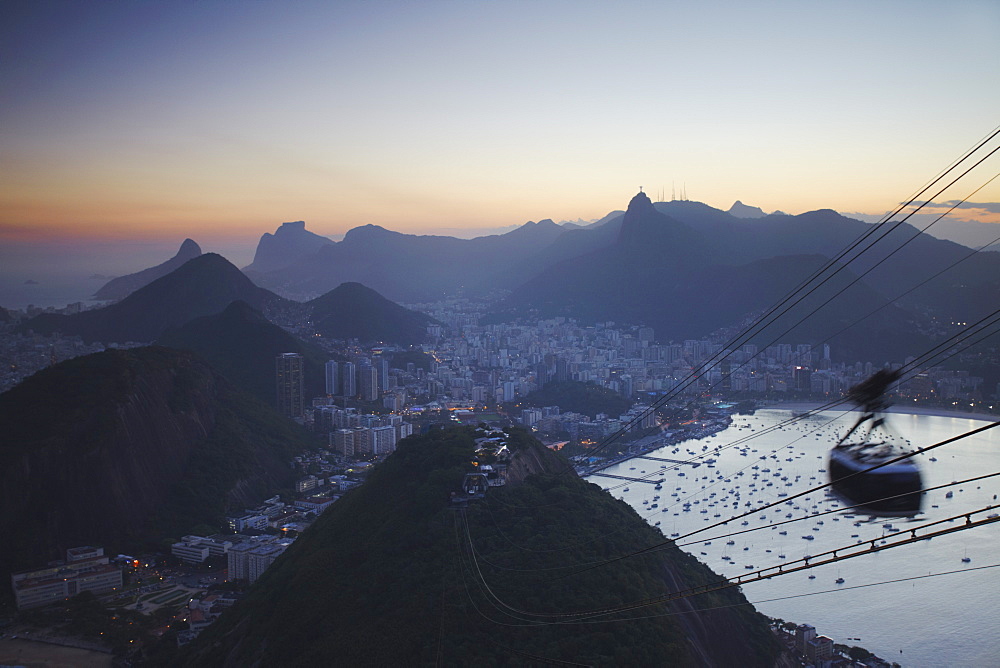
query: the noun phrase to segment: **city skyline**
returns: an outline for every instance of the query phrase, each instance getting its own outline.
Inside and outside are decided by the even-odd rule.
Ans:
[[[1000,9],[994,3],[969,1],[943,7],[933,3],[839,3],[836,8],[772,2],[756,8],[722,2],[696,7],[632,3],[614,8],[597,3],[437,3],[415,6],[393,3],[169,3],[18,3],[8,6],[2,62],[5,185],[0,186],[0,238],[9,243],[42,243],[48,240],[174,242],[189,236],[206,245],[251,244],[284,221],[305,220],[311,231],[336,238],[352,227],[372,223],[405,233],[477,236],[536,220],[593,220],[621,207],[639,187],[666,200],[674,193],[726,210],[736,199],[765,210],[798,213],[819,208],[877,216],[903,200],[996,126]],[[1000,223],[1000,187],[994,182],[953,218]],[[940,202],[963,198],[996,171],[997,158],[939,198]]]

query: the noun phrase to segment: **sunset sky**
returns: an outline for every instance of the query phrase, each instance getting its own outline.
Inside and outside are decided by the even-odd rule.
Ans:
[[[462,233],[538,220],[594,219],[625,205],[641,184],[652,195],[685,189],[688,197],[725,210],[735,201],[795,213],[821,208],[878,215],[907,197],[1000,123],[1000,4],[994,0],[943,2],[392,2],[198,2],[10,0],[0,7],[0,242],[13,243],[60,238],[182,240],[251,242],[283,221],[305,220],[310,231],[333,236],[368,222],[409,233]],[[1000,153],[940,201],[962,198],[1000,169]],[[1000,179],[975,197],[976,202],[1000,202]],[[967,218],[1000,222],[1000,213],[972,207]]]

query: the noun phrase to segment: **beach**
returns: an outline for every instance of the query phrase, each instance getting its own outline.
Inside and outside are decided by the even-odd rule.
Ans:
[[[967,412],[957,410],[950,410],[942,407],[910,406],[902,402],[889,407],[886,412],[892,414],[903,414],[988,421],[993,422],[1000,420],[1000,415],[996,414]],[[789,410],[797,413],[811,411],[825,405],[818,402],[777,402],[758,407],[758,410]],[[823,409],[827,411],[835,411],[842,412],[846,410],[858,410],[845,404]]]
[[[83,649],[20,639],[7,638],[0,640],[0,665],[25,666],[31,668],[111,668],[114,657],[110,654]]]

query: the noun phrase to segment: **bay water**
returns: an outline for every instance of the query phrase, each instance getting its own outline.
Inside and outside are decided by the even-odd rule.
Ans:
[[[890,542],[920,525],[1000,504],[1000,476],[924,493],[922,512],[912,519],[873,517],[861,511],[844,510],[845,503],[824,489],[708,530],[704,528],[827,482],[827,452],[859,415],[848,411],[825,412],[776,428],[794,417],[791,410],[767,409],[750,416],[734,416],[732,426],[710,437],[650,451],[647,456],[678,460],[716,460],[696,466],[635,458],[605,469],[602,473],[663,481],[659,490],[649,482],[631,482],[596,476],[588,478],[632,505],[645,519],[720,574],[731,577],[861,542]],[[811,625],[840,644],[862,646],[883,658],[907,666],[1000,666],[1000,568],[988,568],[1000,564],[1000,526],[999,522],[744,585],[743,592],[762,614]],[[1000,428],[988,430],[916,456],[926,489],[1000,470]],[[894,413],[888,417],[889,431],[911,448],[928,446],[990,423],[975,419]],[[1000,511],[993,509],[972,516],[978,520]],[[964,517],[945,526],[962,524]]]

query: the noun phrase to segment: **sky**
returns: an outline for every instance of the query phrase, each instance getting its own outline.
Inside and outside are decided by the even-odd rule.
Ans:
[[[639,188],[668,200],[672,191],[725,210],[735,201],[794,214],[821,208],[876,217],[905,199],[1000,123],[1000,6],[995,0],[940,2],[622,2],[472,1],[460,2],[82,1],[8,0],[0,5],[0,245],[136,243],[135,264],[142,248],[174,248],[190,236],[206,249],[227,248],[245,265],[258,238],[284,221],[305,220],[309,230],[336,238],[352,227],[372,223],[403,232],[473,236],[535,220],[594,220],[623,207]],[[959,209],[959,219],[1000,223],[1000,178],[972,198],[982,206]],[[1000,170],[999,154],[935,202],[961,199]]]

